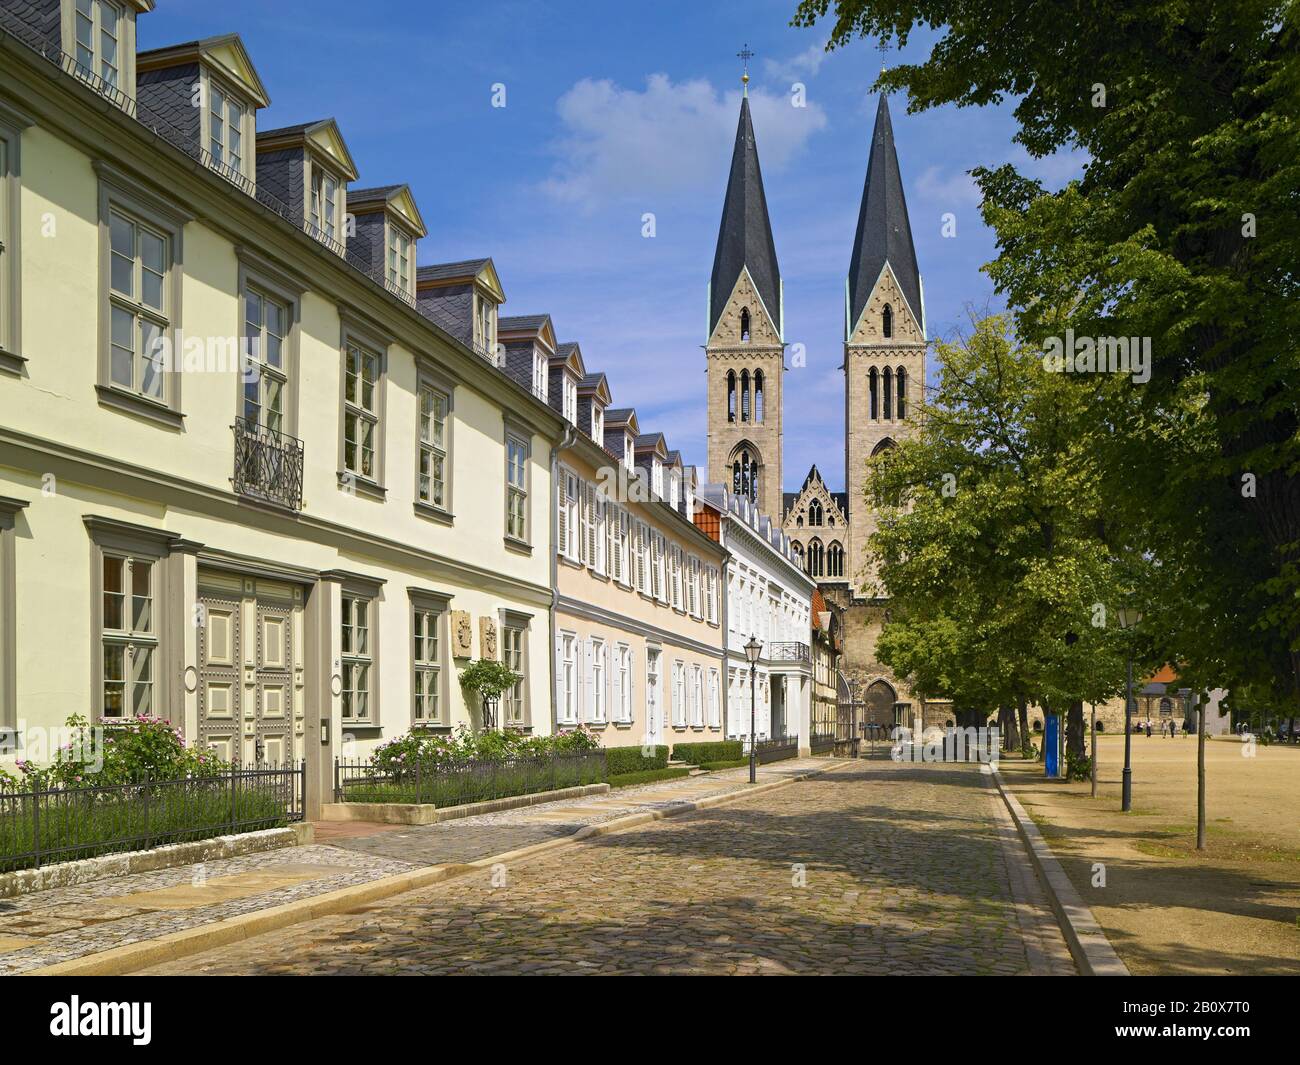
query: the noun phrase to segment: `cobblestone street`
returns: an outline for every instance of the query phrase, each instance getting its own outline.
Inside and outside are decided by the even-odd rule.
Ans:
[[[748,800],[632,829],[493,871],[480,873],[147,970],[156,974],[711,973],[1064,974],[1074,967],[1001,804],[973,765],[908,766],[867,760]]]

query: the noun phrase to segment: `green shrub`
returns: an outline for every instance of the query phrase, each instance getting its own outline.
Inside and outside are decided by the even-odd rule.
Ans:
[[[748,758],[743,758],[739,759],[699,763],[699,767],[711,772],[721,770],[736,768],[748,765]]]
[[[689,769],[682,767],[666,767],[659,769],[655,769],[610,776],[608,782],[612,789],[661,780],[679,778],[689,774]]]
[[[608,770],[611,775],[619,775],[649,770],[666,768],[670,750],[665,744],[652,748],[654,754],[644,755],[642,747],[615,747],[606,749]]]
[[[742,758],[744,751],[743,740],[730,740],[728,741],[680,743],[674,745],[672,750],[673,758],[697,765],[707,761],[730,761]]]

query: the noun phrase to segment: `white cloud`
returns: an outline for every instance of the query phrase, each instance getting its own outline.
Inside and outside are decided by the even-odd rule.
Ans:
[[[785,79],[796,80],[803,77],[815,77],[823,64],[830,56],[823,45],[814,44],[795,56],[782,59],[764,59],[764,69],[767,75],[774,79]]]
[[[977,206],[981,199],[979,188],[968,173],[960,171],[946,174],[941,166],[932,166],[927,168],[920,174],[915,183],[918,199],[929,201],[948,208],[956,207]]]
[[[565,130],[554,148],[559,160],[542,188],[554,199],[590,210],[616,201],[639,200],[649,212],[664,198],[715,190],[733,147],[739,104],[739,91],[719,94],[710,82],[700,79],[675,83],[665,74],[650,74],[643,90],[625,89],[608,80],[582,79],[560,98],[557,108]],[[789,97],[753,90],[749,98],[763,167],[779,171],[828,120],[818,104],[794,108]]]

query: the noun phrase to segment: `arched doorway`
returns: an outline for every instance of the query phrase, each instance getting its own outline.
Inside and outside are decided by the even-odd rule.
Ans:
[[[896,690],[885,680],[876,680],[867,687],[864,698],[865,705],[863,713],[863,721],[875,724],[889,731],[895,726],[895,704],[898,700]]]

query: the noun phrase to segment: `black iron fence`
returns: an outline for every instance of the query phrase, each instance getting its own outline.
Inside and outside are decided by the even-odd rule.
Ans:
[[[812,754],[824,754],[834,749],[836,742],[836,733],[832,732],[813,732],[810,736],[810,749]]]
[[[798,740],[796,736],[781,735],[758,740],[755,746],[758,764],[765,764],[798,756]]]
[[[369,760],[334,760],[335,802],[359,802],[427,804],[443,807],[604,782],[608,775],[605,750],[598,750],[539,755],[523,755],[449,763],[418,759],[401,767],[377,765]]]
[[[20,782],[18,786],[0,784],[0,872],[33,867],[226,835],[281,827],[304,819],[306,776],[305,763],[292,766],[237,767],[218,775],[101,786],[44,788]]]
[[[296,511],[301,508],[303,478],[304,450],[302,441],[297,438],[271,430],[252,421],[240,418],[232,427],[235,444],[233,486],[236,493],[256,497]]]

